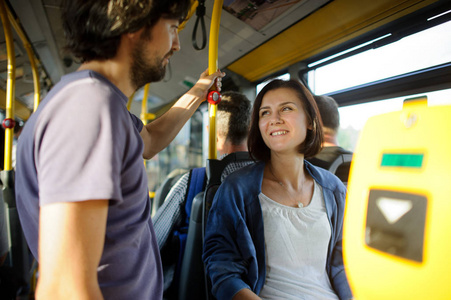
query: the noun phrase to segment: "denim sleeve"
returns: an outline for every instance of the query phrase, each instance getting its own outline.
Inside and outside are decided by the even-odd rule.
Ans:
[[[227,299],[232,299],[237,292],[244,288],[251,289],[245,279],[250,267],[255,264],[250,263],[255,258],[250,235],[244,221],[243,213],[236,203],[237,193],[233,191],[229,188],[227,183],[223,183],[216,194],[208,218],[205,237],[203,259],[206,265],[206,271],[212,282],[212,293],[218,300]]]
[[[342,241],[343,219],[344,215],[345,199],[346,194],[341,192],[335,194],[337,204],[337,208],[334,225],[335,237],[335,243],[330,260],[330,274],[331,284],[341,300],[347,300],[353,298],[352,293],[346,276],[344,264],[343,260]]]

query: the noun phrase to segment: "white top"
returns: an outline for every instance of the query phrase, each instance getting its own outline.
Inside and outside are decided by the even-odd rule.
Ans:
[[[259,295],[263,299],[334,299],[338,298],[331,286],[326,270],[327,253],[331,235],[331,228],[327,216],[321,187],[314,181],[314,191],[310,204],[302,208],[285,206],[274,201],[262,193],[259,196],[263,214],[266,255],[266,281]]]

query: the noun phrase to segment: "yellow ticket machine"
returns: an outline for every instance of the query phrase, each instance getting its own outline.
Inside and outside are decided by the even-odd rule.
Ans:
[[[344,260],[348,277],[355,299],[359,300],[420,299],[451,299],[451,106],[427,106],[427,100],[423,98],[407,102],[401,111],[373,117],[365,125],[353,158],[350,175],[345,213],[343,238]]]

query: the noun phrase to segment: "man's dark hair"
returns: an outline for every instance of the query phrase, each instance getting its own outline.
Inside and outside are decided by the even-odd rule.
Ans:
[[[248,146],[249,152],[254,159],[267,162],[270,158],[270,150],[263,140],[259,127],[259,110],[261,106],[263,98],[267,92],[281,88],[285,88],[294,91],[302,103],[307,119],[308,124],[311,125],[312,129],[307,129],[307,134],[304,142],[299,147],[299,153],[303,153],[305,158],[312,157],[319,153],[324,139],[321,120],[319,114],[318,108],[312,94],[309,91],[302,83],[294,80],[289,80],[287,81],[276,79],[267,84],[256,97],[253,107],[251,122],[248,140]]]
[[[66,49],[83,62],[85,62],[97,59],[103,60],[112,58],[116,55],[122,34],[136,32],[142,28],[151,29],[160,18],[177,19],[181,21],[185,19],[191,4],[191,0],[93,0],[89,1],[85,0],[63,0],[62,7],[62,22],[66,37]]]
[[[338,106],[335,100],[331,97],[324,95],[315,95],[314,98],[317,104],[321,117],[324,127],[330,129],[336,133],[340,125]]]
[[[223,93],[222,94],[222,100],[218,103],[217,122],[217,127],[218,133],[226,138],[231,144],[238,145],[247,139],[249,128],[251,104],[248,98],[244,95],[240,93],[232,91],[228,91]]]

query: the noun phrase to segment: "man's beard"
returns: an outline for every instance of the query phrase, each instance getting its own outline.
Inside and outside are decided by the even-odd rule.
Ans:
[[[144,41],[141,39],[135,47],[132,52],[131,79],[132,85],[137,89],[141,88],[147,83],[160,81],[164,78],[166,69],[163,63],[164,57],[162,58],[152,57],[150,61],[146,57],[146,53],[144,53]],[[165,57],[172,55],[172,51],[170,51]]]

